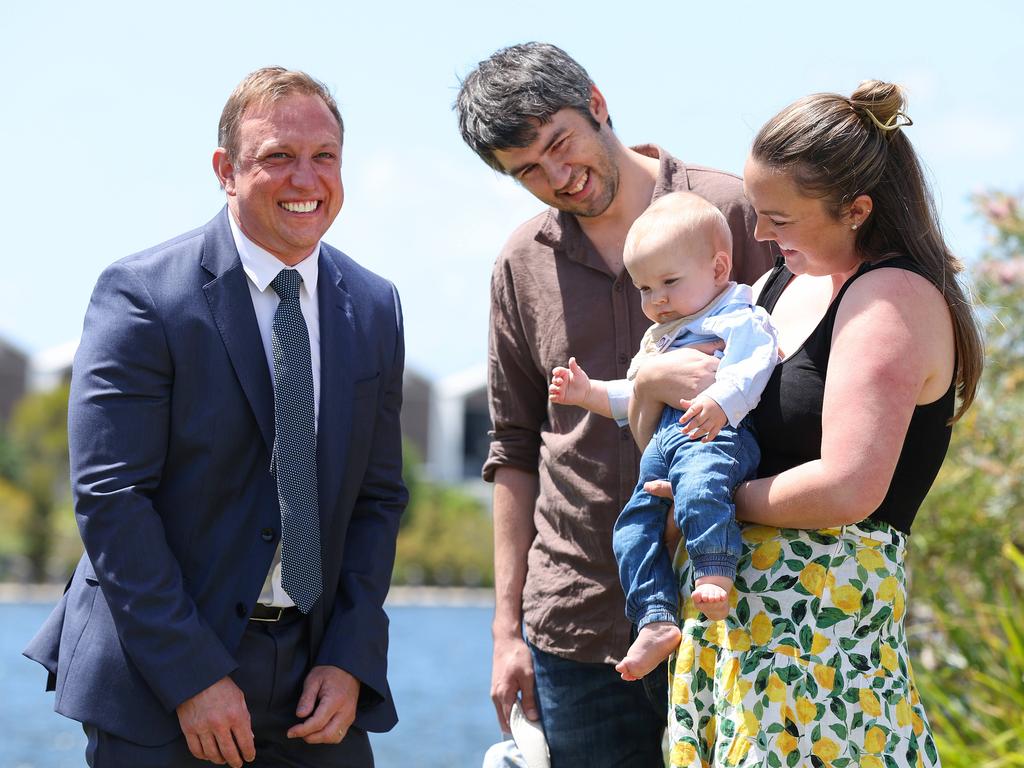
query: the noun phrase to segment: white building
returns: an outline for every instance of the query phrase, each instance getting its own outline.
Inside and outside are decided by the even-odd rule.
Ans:
[[[486,393],[486,366],[483,364],[446,377],[435,383],[431,400],[429,445],[424,469],[433,480],[450,484],[462,484],[480,481],[480,472],[488,452],[490,421]]]

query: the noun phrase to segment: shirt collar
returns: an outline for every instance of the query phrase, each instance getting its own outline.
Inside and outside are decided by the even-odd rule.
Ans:
[[[233,238],[245,274],[261,293],[266,291],[272,281],[283,268],[288,268],[280,260],[248,238],[237,223],[233,214],[229,212],[229,221]],[[318,276],[318,261],[321,245],[319,241],[312,253],[293,268],[299,272],[308,295],[315,296]]]

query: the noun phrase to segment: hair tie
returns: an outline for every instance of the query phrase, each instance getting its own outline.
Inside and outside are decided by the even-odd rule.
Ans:
[[[906,126],[914,125],[912,120],[904,111],[898,111],[894,114],[884,123],[883,123],[876,117],[871,109],[867,108],[863,108],[863,110],[876,126],[881,130],[886,133],[894,131]]]

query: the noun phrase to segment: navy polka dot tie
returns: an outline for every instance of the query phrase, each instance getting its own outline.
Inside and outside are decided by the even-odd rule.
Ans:
[[[302,613],[309,613],[322,591],[314,395],[308,330],[300,308],[299,291],[303,277],[294,269],[282,269],[270,284],[281,298],[272,325],[272,348],[274,364],[275,414],[274,472],[277,483],[282,523],[282,548],[281,563],[282,587]]]

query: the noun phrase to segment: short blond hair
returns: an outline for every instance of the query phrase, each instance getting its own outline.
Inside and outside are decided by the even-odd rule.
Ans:
[[[268,105],[295,94],[317,96],[323,101],[337,121],[341,138],[344,134],[344,124],[336,102],[326,85],[304,72],[288,70],[278,65],[254,70],[242,80],[229,97],[223,109],[218,128],[218,145],[226,150],[228,158],[233,161],[237,159],[239,125],[248,108]]]
[[[636,220],[627,234],[624,251],[626,261],[646,245],[650,249],[672,242],[702,240],[710,244],[714,253],[723,252],[732,257],[732,234],[725,217],[717,207],[698,195],[688,192],[673,192],[657,199]]]

